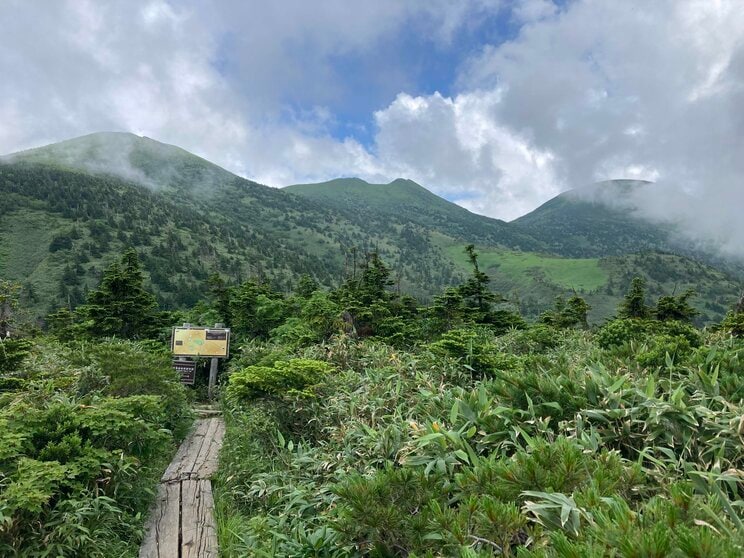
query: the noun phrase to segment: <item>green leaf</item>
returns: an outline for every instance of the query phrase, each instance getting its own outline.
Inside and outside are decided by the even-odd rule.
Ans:
[[[459,449],[455,451],[455,455],[461,460],[467,463],[469,463],[469,457],[467,453],[463,450]]]
[[[649,376],[648,380],[647,381],[645,392],[646,397],[651,398],[653,398],[655,394],[656,384],[655,385],[655,380],[653,376]]]
[[[450,412],[450,425],[454,425],[458,417],[459,411],[458,407],[458,403],[459,402],[455,401]]]

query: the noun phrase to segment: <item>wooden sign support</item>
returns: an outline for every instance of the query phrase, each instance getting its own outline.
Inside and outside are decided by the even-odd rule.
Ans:
[[[218,367],[218,358],[212,357],[210,365],[209,381],[208,388],[208,397],[209,401],[212,401],[214,397],[214,392],[216,384],[217,375]],[[225,328],[223,323],[215,323],[215,329]]]

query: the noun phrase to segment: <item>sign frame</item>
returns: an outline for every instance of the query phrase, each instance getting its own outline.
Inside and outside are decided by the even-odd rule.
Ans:
[[[171,351],[174,356],[198,358],[229,358],[231,332],[229,328],[220,328],[175,326],[172,328],[171,343]],[[206,352],[190,351],[183,349],[182,340],[179,346],[177,336],[180,331],[199,332],[204,332],[204,342],[213,341],[220,341],[224,340],[220,338],[214,339],[209,339],[210,335],[224,336],[225,346],[224,353],[218,352],[214,350],[207,350]],[[205,349],[210,346],[208,344]]]

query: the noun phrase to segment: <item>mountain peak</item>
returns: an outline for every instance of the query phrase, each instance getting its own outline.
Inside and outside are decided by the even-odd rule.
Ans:
[[[636,204],[635,196],[644,189],[653,184],[652,182],[644,180],[630,179],[614,179],[597,182],[565,192],[561,196],[574,200],[603,205],[612,208],[623,210],[632,209]]]
[[[22,162],[48,165],[100,175],[111,175],[155,189],[166,188],[181,189],[186,185],[191,189],[201,185],[207,189],[235,178],[232,173],[179,147],[131,133],[106,131],[93,133],[52,144],[15,153],[2,157],[2,162]]]

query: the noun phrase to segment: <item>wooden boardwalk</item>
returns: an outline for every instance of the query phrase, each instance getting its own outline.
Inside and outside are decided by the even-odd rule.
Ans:
[[[213,498],[210,478],[217,469],[218,456],[225,430],[223,419],[219,417],[212,417],[197,420],[193,429],[181,445],[173,460],[161,478],[156,502],[149,519],[144,540],[140,548],[139,558],[218,558],[218,549],[213,510]]]

